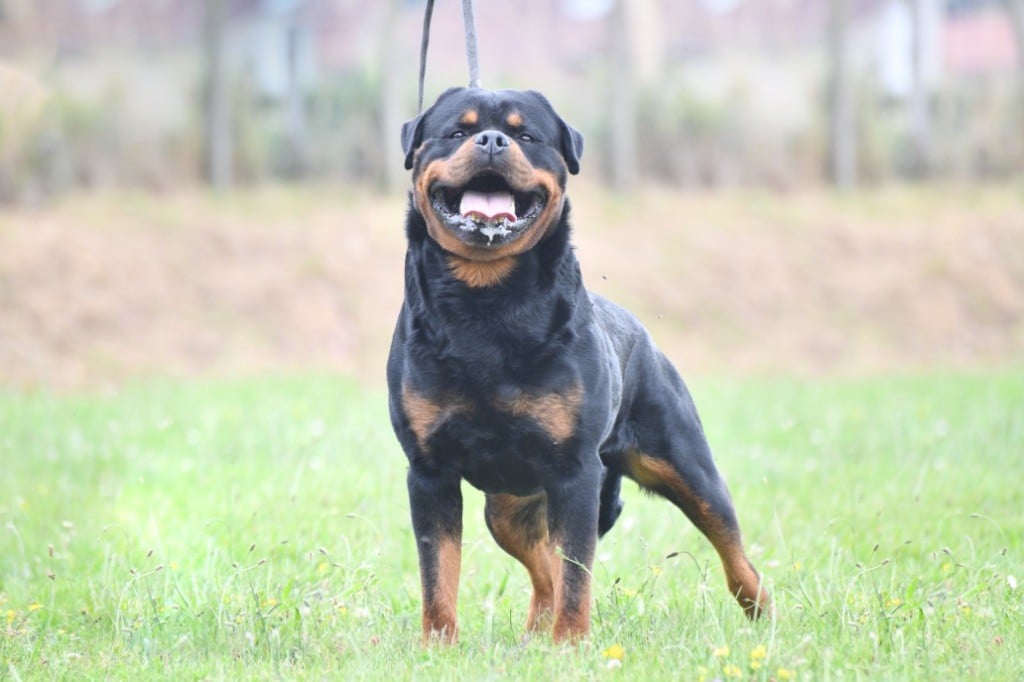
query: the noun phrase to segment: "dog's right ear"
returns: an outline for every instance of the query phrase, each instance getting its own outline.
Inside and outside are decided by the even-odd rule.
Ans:
[[[405,155],[405,169],[412,169],[415,150],[419,147],[422,142],[422,131],[425,112],[424,112],[402,125],[401,134],[402,148]]]
[[[432,105],[420,113],[413,119],[403,124],[401,131],[402,148],[405,155],[405,167],[408,171],[413,168],[414,154],[423,142],[423,130],[426,116],[441,105],[444,101],[467,89],[462,87],[451,87],[444,91]]]

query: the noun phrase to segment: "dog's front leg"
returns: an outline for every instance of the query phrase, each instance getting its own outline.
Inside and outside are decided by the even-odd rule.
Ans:
[[[577,642],[589,633],[591,598],[591,572],[598,534],[599,491],[601,480],[600,471],[595,467],[579,469],[573,476],[562,478],[547,488],[547,501],[549,540],[551,544],[554,591],[554,617],[552,636],[556,642]]]
[[[457,614],[456,610],[461,558],[462,500],[459,475],[443,470],[432,470],[413,464],[408,471],[407,482],[413,526],[418,550],[422,590],[422,624],[424,645],[436,641],[447,644],[454,644],[458,637]]]

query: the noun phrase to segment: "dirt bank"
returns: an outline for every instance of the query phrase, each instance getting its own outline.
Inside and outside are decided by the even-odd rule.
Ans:
[[[683,195],[654,190],[633,201],[616,200],[585,186],[574,191],[575,240],[589,287],[629,305],[650,326],[661,346],[690,373],[845,373],[1019,364],[1024,355],[1024,195],[1017,189],[928,188],[839,197],[827,193]],[[0,213],[0,382],[10,385],[88,386],[143,376],[332,370],[380,381],[388,341],[401,294],[403,198],[375,198],[327,188],[294,190],[273,189],[216,198],[197,192],[166,196],[106,195],[75,197],[44,209]]]

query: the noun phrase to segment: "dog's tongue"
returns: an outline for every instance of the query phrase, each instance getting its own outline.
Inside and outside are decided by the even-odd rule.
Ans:
[[[465,191],[460,201],[460,212],[463,216],[478,215],[489,221],[496,221],[499,217],[506,216],[512,221],[516,220],[514,197],[508,192],[492,192],[488,193],[476,191]]]

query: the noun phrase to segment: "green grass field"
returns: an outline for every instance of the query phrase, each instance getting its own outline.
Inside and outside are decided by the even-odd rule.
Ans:
[[[749,624],[726,590],[719,565],[708,543],[673,508],[626,485],[626,511],[598,549],[592,637],[576,649],[561,649],[543,638],[520,642],[529,589],[525,571],[496,547],[482,524],[481,495],[468,489],[460,601],[461,643],[452,650],[419,647],[419,586],[404,488],[405,462],[387,423],[384,396],[335,378],[297,378],[228,382],[144,383],[110,394],[64,395],[6,390],[0,396],[0,679],[556,679],[964,679],[1022,679],[1024,659],[1024,372],[849,380],[702,380],[692,387],[720,465],[729,479],[751,553],[775,594],[780,616],[771,623]]]

